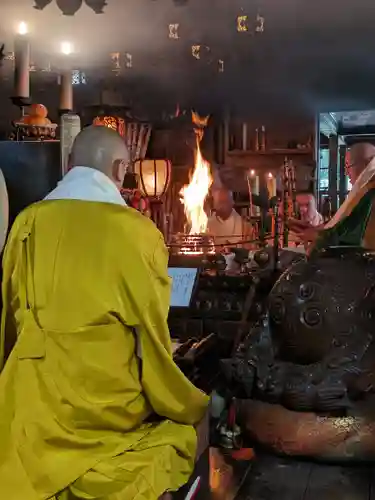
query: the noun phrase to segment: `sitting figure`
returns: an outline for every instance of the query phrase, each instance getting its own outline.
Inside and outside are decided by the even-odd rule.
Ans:
[[[297,192],[296,196],[296,200],[301,217],[301,220],[313,227],[316,227],[322,225],[324,221],[322,215],[318,211],[314,194],[308,190],[302,191]]]
[[[253,238],[253,231],[251,225],[238,214],[234,207],[233,193],[226,189],[221,187],[213,189],[212,195],[214,214],[208,220],[208,232],[213,238],[216,246],[229,247],[240,247],[251,248],[249,241]]]
[[[375,146],[368,143],[357,143],[350,148],[350,161],[347,167],[347,173],[353,187],[345,201],[331,220],[324,225],[314,226],[303,221],[290,221],[291,230],[297,234],[302,240],[311,245],[309,251],[317,251],[328,246],[362,246],[368,249],[375,249],[375,213],[372,208],[375,194]]]
[[[6,336],[14,337],[15,342],[0,376],[0,473],[1,497],[8,500],[87,499],[114,500],[154,500],[168,491],[175,491],[188,481],[194,465],[197,442],[196,426],[206,413],[208,397],[191,384],[174,363],[167,321],[170,296],[170,280],[167,273],[168,254],[162,236],[151,221],[127,205],[120,194],[128,159],[128,152],[121,137],[114,131],[104,127],[88,127],[77,136],[71,154],[72,168],[46,199],[29,207],[20,214],[13,225],[5,250],[3,288],[2,345]]]

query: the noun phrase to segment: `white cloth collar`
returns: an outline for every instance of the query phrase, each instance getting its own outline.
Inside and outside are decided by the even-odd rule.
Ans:
[[[113,181],[103,173],[92,168],[80,166],[74,166],[64,177],[53,191],[47,195],[46,200],[69,199],[109,203],[126,206],[126,203]]]
[[[224,224],[229,222],[233,217],[235,218],[239,215],[235,209],[232,209],[232,211],[228,218],[227,219],[223,219],[215,213],[214,216],[219,223]]]

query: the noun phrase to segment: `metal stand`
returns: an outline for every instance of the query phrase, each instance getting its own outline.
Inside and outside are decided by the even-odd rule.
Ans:
[[[32,103],[32,101],[30,97],[26,97],[14,96],[10,98],[13,105],[14,105],[20,108],[21,110],[26,107],[31,105]]]
[[[275,228],[273,244],[274,271],[276,272],[280,270],[280,247],[279,243],[280,239],[280,225],[279,208],[280,200],[278,200],[273,207],[275,224]],[[285,228],[284,230],[284,239],[285,237]],[[285,219],[284,222],[285,225]]]
[[[282,178],[283,184],[283,195],[282,199],[283,207],[283,211],[282,215],[283,221],[283,247],[286,248],[288,247],[289,239],[289,232],[288,221],[289,217],[295,216],[297,212],[296,195],[296,186],[295,169],[293,163],[286,158],[285,158],[283,166],[283,174]]]
[[[21,117],[25,116],[24,115],[24,109],[32,104],[31,97],[26,97],[14,96],[10,98],[10,99],[13,105],[14,105],[19,108]],[[19,130],[16,130],[15,135],[15,140],[20,140],[20,135]]]

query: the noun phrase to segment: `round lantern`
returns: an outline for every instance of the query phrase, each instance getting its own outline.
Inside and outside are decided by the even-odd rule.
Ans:
[[[159,198],[165,194],[169,186],[171,175],[171,161],[164,159],[156,160],[146,159],[136,161],[134,165],[134,171],[139,177],[139,187],[144,195],[151,198]]]
[[[105,126],[114,130],[122,137],[125,137],[125,120],[122,118],[114,116],[99,116],[94,119],[93,124],[93,125],[98,126]]]

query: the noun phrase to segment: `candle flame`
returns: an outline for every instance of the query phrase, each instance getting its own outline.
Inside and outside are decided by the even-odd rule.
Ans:
[[[68,55],[72,54],[73,50],[73,47],[71,43],[69,42],[63,42],[61,45],[61,53],[68,56]]]
[[[22,35],[26,35],[28,32],[28,28],[26,23],[24,22],[20,22],[18,26],[18,34]]]

